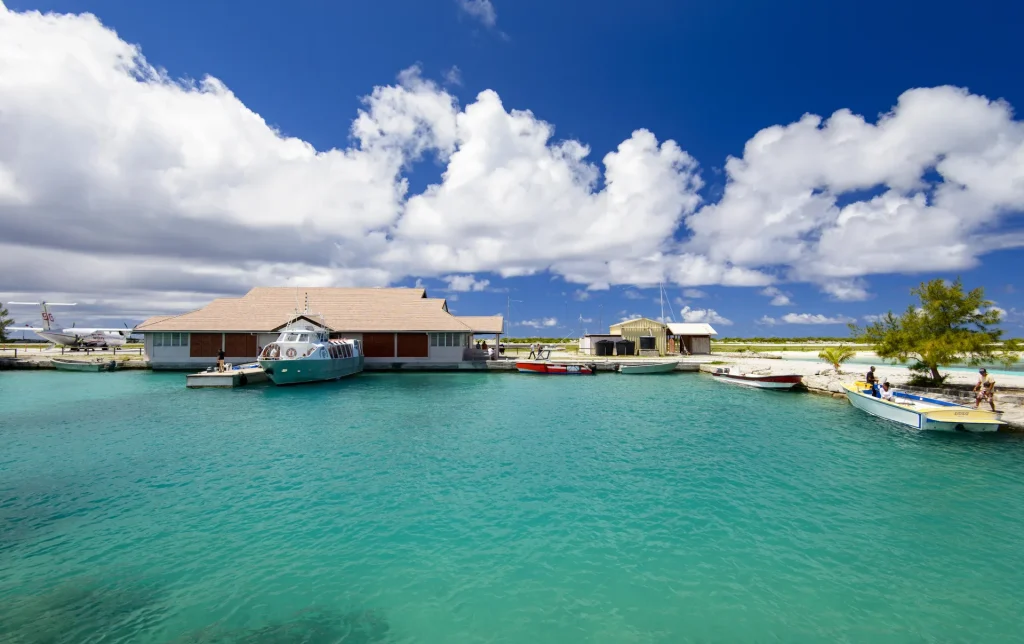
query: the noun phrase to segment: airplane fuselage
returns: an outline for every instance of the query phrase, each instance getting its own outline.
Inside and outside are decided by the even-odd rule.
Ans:
[[[107,332],[91,329],[72,329],[34,331],[45,339],[56,344],[72,347],[87,347],[91,348],[108,347],[119,347],[125,344],[126,338],[118,332]]]

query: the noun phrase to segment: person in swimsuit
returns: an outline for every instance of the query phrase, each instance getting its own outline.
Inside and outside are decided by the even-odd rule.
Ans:
[[[980,378],[974,389],[976,393],[976,403],[975,407],[977,410],[983,400],[988,400],[992,411],[996,411],[994,403],[994,394],[996,382],[994,378],[988,374],[986,368],[979,369]]]
[[[219,372],[225,372],[225,354],[224,350],[219,350],[217,358],[217,368]]]

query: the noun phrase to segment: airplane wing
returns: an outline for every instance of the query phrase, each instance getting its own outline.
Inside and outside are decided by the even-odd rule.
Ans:
[[[42,328],[26,327],[9,326],[6,328],[6,332],[25,331],[39,332],[45,330]]]
[[[134,329],[122,327],[120,328],[91,328],[87,330],[94,332],[112,333],[115,332],[124,334],[125,333],[135,333]]]

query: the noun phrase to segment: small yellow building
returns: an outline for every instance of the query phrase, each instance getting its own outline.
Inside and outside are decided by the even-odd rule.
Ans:
[[[667,352],[667,326],[660,322],[647,318],[641,317],[620,322],[610,327],[610,334],[621,335],[624,339],[634,342],[636,355],[655,356],[664,356]]]

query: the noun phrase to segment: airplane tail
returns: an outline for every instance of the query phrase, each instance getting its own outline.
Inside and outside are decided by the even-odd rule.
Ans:
[[[45,331],[49,331],[53,328],[57,326],[54,316],[49,310],[48,304],[45,302],[41,302],[41,311],[43,323],[43,327]]]
[[[61,330],[49,308],[51,306],[76,306],[72,303],[49,303],[45,302],[8,302],[8,304],[35,305],[41,306],[41,316],[43,323],[43,331],[57,330]]]

